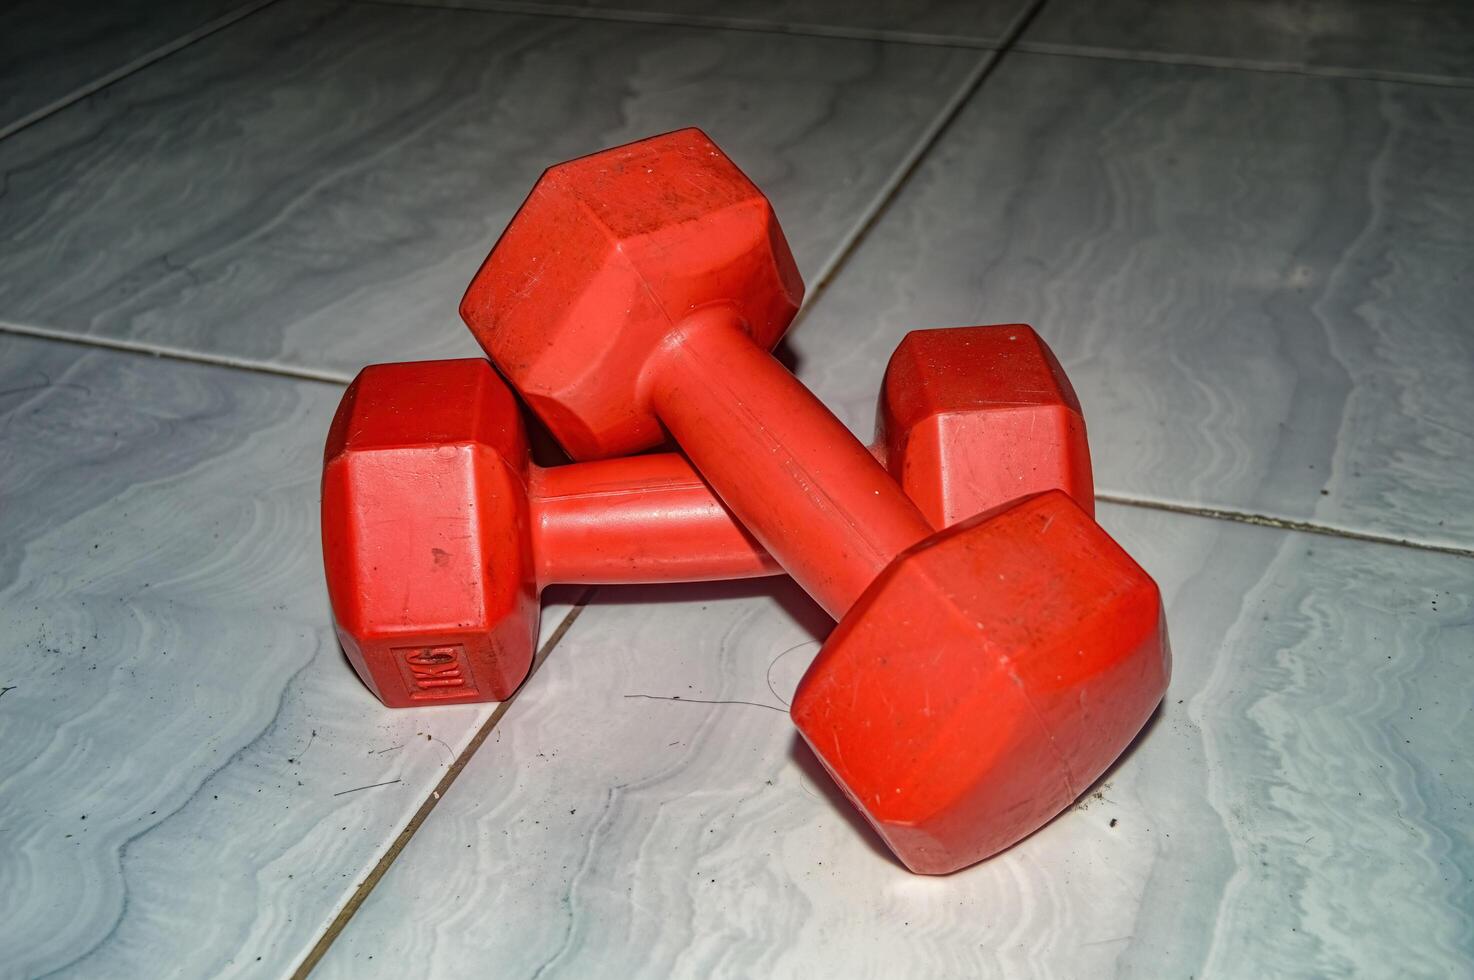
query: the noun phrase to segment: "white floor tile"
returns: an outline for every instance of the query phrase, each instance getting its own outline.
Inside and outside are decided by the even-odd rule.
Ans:
[[[367,362],[472,354],[476,349],[455,311],[466,284],[543,168],[569,157],[683,126],[704,126],[773,198],[802,268],[810,276],[829,258],[984,52],[870,42],[390,6],[279,4],[1,143],[0,168],[9,174],[0,214],[9,241],[0,252],[0,320],[350,374]]]
[[[1088,420],[1099,491],[1178,503],[1230,508],[1454,547],[1474,547],[1474,331],[1468,329],[1474,247],[1474,91],[1085,59],[1008,55],[790,337],[802,376],[858,430],[869,433],[880,372],[894,343],[911,327],[1020,321],[1032,323],[1060,355],[1078,391]]]
[[[333,636],[322,578],[317,509],[323,440],[340,392],[336,387],[0,336],[0,638],[0,837],[0,976],[158,976],[165,967],[181,976],[278,975],[292,970],[490,713],[490,705],[389,712],[359,683]],[[546,632],[561,619],[567,605],[547,610]]]

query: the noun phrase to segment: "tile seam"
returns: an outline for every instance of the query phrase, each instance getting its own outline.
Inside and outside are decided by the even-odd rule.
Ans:
[[[291,974],[292,980],[301,980],[309,976],[400,856],[505,715],[552,652],[578,619],[599,587],[591,585],[582,592],[546,642],[537,651],[526,680],[507,700],[500,702],[457,756],[411,818],[395,836],[388,847],[364,877]]]
[[[1141,509],[1147,509],[1230,522],[1357,541],[1474,558],[1474,546],[1465,547],[1437,542],[1290,518],[1233,508],[1186,504],[1132,495],[1097,492],[1096,501]]]
[[[991,51],[1013,50],[1029,54],[1279,74],[1452,88],[1474,88],[1474,77],[1328,65],[1324,66],[1176,52],[1161,52],[1070,43],[1020,40],[1011,41],[983,36],[832,25],[632,10],[604,10],[565,4],[543,4],[521,0],[490,0],[476,4],[459,2],[437,3],[408,0],[350,0],[357,4],[480,13],[505,14],[785,35]]]
[[[134,74],[274,4],[279,0],[253,0],[159,46],[71,91],[47,104],[0,127],[0,140],[10,137]]]
[[[1011,49],[1021,53],[1047,57],[1061,57],[1247,72],[1262,74],[1285,74],[1306,77],[1445,88],[1474,88],[1474,77],[1400,72],[1367,68],[1360,69],[1338,66],[1319,66],[1289,62],[1260,61],[1220,56],[1147,51],[1134,49],[1032,41],[1021,41]]]
[[[436,3],[411,0],[351,0],[361,5],[415,8],[419,9],[528,16],[714,30],[722,30],[841,40],[865,41],[978,50],[997,50],[1002,42],[986,37],[903,31],[884,28],[863,28],[813,23],[790,23],[779,21],[647,11],[587,8],[568,4],[544,4],[514,0],[490,0],[475,4],[458,2]]]
[[[188,349],[128,340],[84,334],[44,327],[38,327],[0,320],[0,333],[172,360],[343,387],[352,381],[352,376],[342,372],[284,365],[227,355],[216,355]]]
[[[790,330],[796,329],[809,311],[819,300],[834,277],[885,215],[911,178],[955,123],[966,106],[977,94],[1014,44],[1042,9],[1047,0],[1035,0],[1010,23],[999,49],[985,51],[971,70],[942,106],[882,187],[877,192],[858,220],[835,247],[814,278],[814,283]]]
[[[1096,495],[1097,500],[1120,505],[1301,532],[1474,558],[1474,546],[1466,547],[1441,543],[1415,537],[1403,537],[1229,507],[1187,504],[1159,498],[1111,492],[1101,492]],[[204,355],[197,352],[25,326],[0,321],[0,333],[136,355],[265,375],[271,377],[344,387],[352,380],[349,375],[306,368],[295,368],[221,356]]]

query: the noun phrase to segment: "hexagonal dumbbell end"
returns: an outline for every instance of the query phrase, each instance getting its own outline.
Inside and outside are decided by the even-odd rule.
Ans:
[[[340,642],[360,677],[389,707],[505,699],[530,669],[539,621],[538,599],[533,581],[525,475],[528,451],[515,399],[482,361],[463,360],[367,367],[346,393],[328,434],[322,487],[324,538],[338,544],[326,557],[329,587]],[[394,385],[374,385],[375,371],[395,371]],[[375,389],[372,400],[356,397],[363,383]]]
[[[1154,581],[1063,493],[1052,490],[965,521],[903,554],[883,572],[833,633],[799,685],[790,713],[826,768],[906,866],[919,873],[947,873],[988,857],[1041,827],[1092,784],[1131,742],[1165,692],[1171,666],[1160,595]]]
[[[936,527],[949,526],[1003,502],[1051,489],[1063,489],[1092,517],[1094,513],[1093,483],[1084,418],[1074,390],[1054,354],[1030,326],[1008,325],[919,330],[906,334],[888,364],[877,412],[877,444],[889,447],[888,467],[915,503]]]
[[[785,332],[803,297],[803,283],[768,200],[703,132],[687,128],[552,166],[541,177],[474,278],[461,303],[461,315],[483,347],[573,458],[582,460],[630,454],[662,443],[666,435],[650,408],[641,376],[652,352],[693,309],[720,301],[759,346],[770,349]]]

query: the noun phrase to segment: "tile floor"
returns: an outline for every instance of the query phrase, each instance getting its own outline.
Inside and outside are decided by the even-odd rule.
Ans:
[[[816,0],[386,3],[174,3],[10,6],[0,22],[0,677],[0,976],[412,976],[1264,976],[1474,976],[1474,288],[1474,44],[1466,5],[1380,2],[1084,3],[1073,0],[839,4]],[[319,566],[316,509],[321,443],[343,383],[363,362],[472,353],[454,308],[466,279],[545,163],[690,122],[705,126],[773,197],[810,286],[811,302],[787,345],[799,374],[864,434],[885,355],[909,327],[1020,320],[1034,323],[1065,361],[1088,414],[1104,523],[1158,578],[1166,592],[1177,667],[1167,700],[1139,743],[1075,809],[999,859],[942,880],[907,876],[836,797],[780,712],[827,626],[817,608],[785,582],[556,592],[547,599],[543,666],[508,704],[388,712],[357,683],[333,640]]]

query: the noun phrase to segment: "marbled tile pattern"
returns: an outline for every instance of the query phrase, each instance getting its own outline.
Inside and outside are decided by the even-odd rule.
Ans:
[[[1474,918],[1468,885],[1474,872],[1474,766],[1462,748],[1474,740],[1474,560],[1107,505],[1102,519],[1164,584],[1177,664],[1169,697],[1143,739],[1077,808],[999,858],[944,879],[909,876],[858,823],[796,738],[781,708],[825,629],[819,612],[792,588],[776,583],[696,589],[604,590],[544,666],[328,954],[323,976],[443,976],[494,970],[506,976],[1101,976],[1210,976],[1273,975],[1453,976],[1468,970]]]
[[[1150,55],[1210,57],[1292,68],[1399,74],[1474,83],[1474,7],[1462,0],[1423,0],[1413,3],[1390,0],[1216,0],[1212,3],[1172,0],[1048,0],[1023,40],[1137,52]]]
[[[1009,53],[871,227],[862,224],[940,114],[1030,3],[587,0],[592,17],[531,16],[532,0],[454,0],[496,11],[288,0],[257,13],[0,142],[0,321],[347,376],[365,361],[471,353],[454,308],[467,279],[545,164],[691,122],[705,126],[771,195],[811,280],[863,225],[867,234],[802,320],[784,354],[855,429],[868,434],[882,364],[906,328],[1032,320],[1062,356],[1086,403],[1101,490],[1158,501],[1235,508],[1456,548],[1474,548],[1474,333],[1467,329],[1473,268],[1474,61],[1464,6],[1303,2],[1152,5],[1048,0],[1026,39],[1146,58],[1239,60],[1324,75],[1427,76],[1424,86]],[[1171,694],[1139,743],[1078,807],[1002,857],[944,880],[908,876],[850,810],[793,734],[782,708],[830,624],[789,582],[601,590],[327,954],[323,975],[800,976],[1474,976],[1474,558],[1107,505],[1102,519],[1165,585],[1177,664]],[[0,976],[280,976],[294,969],[489,715],[487,706],[388,712],[363,689],[335,645],[321,579],[316,515],[321,442],[340,391],[335,386],[0,336]],[[0,11],[0,127],[236,6],[128,3],[81,17],[71,3]],[[550,602],[545,636],[569,609]]]
[[[322,579],[317,514],[322,439],[339,393],[335,387],[0,336],[0,638],[0,840],[0,975],[157,976],[163,963],[188,976],[275,975],[291,970],[490,712],[486,706],[392,712],[382,708],[357,680],[333,637]],[[558,607],[544,621],[555,626],[566,607]]]
[[[876,384],[889,351],[909,327],[1020,321],[1034,323],[1068,368],[1088,418],[1099,491],[1174,502],[1233,508],[1457,547],[1474,547],[1474,335],[1469,318],[1474,289],[1474,90],[1071,58],[1008,54],[790,338],[802,375],[859,431],[870,430]]]
[[[0,168],[10,175],[0,214],[10,239],[0,254],[0,320],[352,374],[364,362],[470,354],[475,348],[455,311],[465,285],[544,166],[562,159],[685,125],[702,124],[775,200],[802,268],[811,276],[831,255],[983,52],[870,42],[377,5],[343,6],[304,3],[276,5],[109,89],[106,97],[74,106],[0,144]]]
[[[994,45],[1006,37],[1015,22],[1032,4],[1026,0],[865,0],[856,3],[839,0],[701,0],[689,3],[677,0],[406,0],[425,4],[490,9],[547,9],[551,11],[657,19],[663,17],[695,23],[823,33],[869,33],[932,41],[947,41]]]
[[[0,132],[82,87],[171,42],[235,8],[243,6],[245,0],[206,0],[200,3],[183,0],[126,0],[101,4],[84,0],[20,0],[0,7]]]

